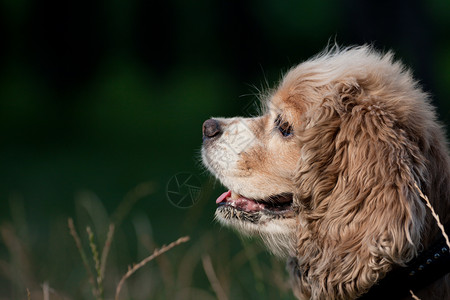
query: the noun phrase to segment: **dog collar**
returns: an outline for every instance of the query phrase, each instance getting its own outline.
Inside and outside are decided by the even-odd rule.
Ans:
[[[436,241],[427,249],[421,252],[417,257],[412,260],[404,267],[398,267],[390,272],[359,299],[369,300],[374,299],[396,299],[412,295],[409,291],[418,291],[442,277],[450,272],[450,251],[445,239],[441,233],[441,237]],[[446,223],[444,227],[446,232],[450,232],[450,223]]]

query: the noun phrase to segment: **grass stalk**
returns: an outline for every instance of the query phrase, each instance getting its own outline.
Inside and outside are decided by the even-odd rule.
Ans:
[[[159,249],[155,249],[152,255],[151,255],[147,257],[137,264],[133,265],[133,267],[129,267],[128,271],[125,274],[121,279],[118,284],[116,288],[115,300],[119,299],[120,292],[123,285],[127,278],[128,278],[133,274],[139,269],[152,260],[158,256],[177,246],[182,243],[187,242],[189,239],[188,235],[184,237],[182,237],[166,246],[165,245],[163,246]]]
[[[77,232],[74,225],[73,220],[72,218],[68,218],[68,225],[70,232],[70,233],[74,239],[75,243],[83,262],[83,264],[85,268],[88,275],[89,282],[90,282],[93,295],[97,298],[97,290],[95,281],[94,276],[89,266],[88,260],[81,243],[81,241]]]
[[[218,299],[219,300],[228,300],[228,298],[220,283],[220,282],[217,277],[212,264],[211,259],[209,255],[203,255],[202,258],[202,262],[204,270],[211,285]]]
[[[420,196],[425,200],[426,204],[430,210],[437,223],[437,224],[441,231],[446,241],[446,243],[450,250],[450,243],[449,238],[445,231],[444,227],[440,221],[440,220],[439,216],[435,213],[434,209],[429,200],[427,196],[423,194],[421,190],[418,186],[416,182],[415,185],[415,186],[418,191]]]
[[[111,223],[109,226],[109,230],[108,231],[107,236],[104,247],[103,248],[101,256],[100,271],[101,277],[104,278],[104,275],[106,267],[106,263],[107,259],[111,246],[115,230],[115,225]]]
[[[412,290],[410,290],[411,297],[415,300],[422,300],[420,298],[416,296]]]
[[[118,227],[137,201],[143,198],[152,194],[155,190],[155,185],[151,182],[145,182],[138,185],[125,195],[124,199],[119,205],[115,211],[112,216],[113,223]]]
[[[43,292],[43,300],[49,300],[49,286],[48,282],[44,282],[42,286]]]
[[[103,277],[101,273],[101,265],[97,248],[94,235],[89,225],[86,229],[86,230],[88,234],[90,249],[91,247],[92,257],[93,259],[95,264],[97,288],[97,299],[102,300],[104,299],[103,295],[104,291],[103,286]]]

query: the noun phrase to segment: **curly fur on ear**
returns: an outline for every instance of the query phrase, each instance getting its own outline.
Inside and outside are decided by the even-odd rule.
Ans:
[[[295,199],[299,217],[297,234],[297,258],[292,258],[289,263],[294,292],[300,299],[354,299],[364,293],[396,265],[403,265],[414,257],[424,242],[423,232],[430,227],[426,209],[414,186],[415,182],[428,193],[435,186],[440,185],[438,194],[448,190],[449,170],[443,172],[444,179],[439,184],[437,171],[449,166],[442,134],[426,96],[417,87],[410,74],[398,63],[392,63],[392,55],[381,56],[364,49],[355,49],[368,58],[367,70],[359,75],[349,72],[316,89],[315,97],[325,94],[311,110],[304,130],[299,137],[301,148],[301,158],[295,180],[298,190]],[[431,175],[429,169],[436,169]],[[438,167],[439,162],[445,167]]]

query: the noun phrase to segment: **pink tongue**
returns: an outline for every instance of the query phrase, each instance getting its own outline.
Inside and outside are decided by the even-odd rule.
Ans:
[[[222,202],[225,201],[226,198],[231,197],[231,190],[228,191],[224,193],[220,196],[217,198],[216,203],[217,204]]]

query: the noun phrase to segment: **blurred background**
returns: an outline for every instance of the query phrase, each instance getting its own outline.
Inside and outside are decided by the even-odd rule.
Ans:
[[[450,6],[449,0],[311,1],[205,1],[147,1],[143,0],[111,1],[2,0],[0,7],[0,228],[0,299],[94,299],[88,275],[67,224],[68,217],[73,219],[92,273],[96,272],[86,227],[92,228],[99,252],[105,247],[109,223],[116,224],[103,282],[104,298],[112,300],[118,282],[129,266],[151,254],[154,249],[185,235],[190,236],[190,241],[176,247],[141,269],[128,279],[121,293],[121,299],[213,299],[227,297],[231,299],[294,299],[288,288],[283,261],[271,257],[257,241],[244,239],[214,222],[215,199],[225,190],[199,164],[202,122],[212,116],[251,115],[258,90],[275,85],[287,69],[321,51],[329,42],[344,45],[372,44],[381,51],[391,50],[411,69],[438,108],[439,118],[447,127],[450,122]],[[207,269],[212,266],[223,292],[220,296],[212,286]]]

